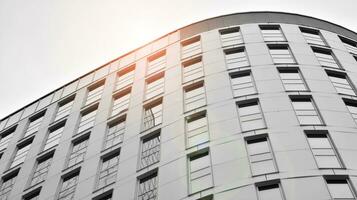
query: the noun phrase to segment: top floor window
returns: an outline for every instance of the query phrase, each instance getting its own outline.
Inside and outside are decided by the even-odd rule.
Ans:
[[[26,131],[24,135],[24,137],[26,137],[35,133],[39,130],[40,127],[44,117],[45,113],[43,112],[34,116],[29,119],[29,123],[28,123]]]
[[[5,131],[0,134],[0,151],[5,150],[7,147],[12,138],[15,131],[16,130],[16,126],[13,126],[15,127],[9,129]]]
[[[300,29],[304,37],[307,42],[307,43],[317,45],[326,46],[326,44],[319,30],[312,29],[308,28],[300,27]]]
[[[244,47],[240,47],[238,48],[228,49],[224,50],[226,63],[227,67],[228,70],[235,69],[240,69],[249,67],[250,64]]]
[[[56,121],[65,117],[69,115],[71,111],[72,107],[74,103],[74,100],[75,96],[72,96],[59,103],[57,110],[57,112],[54,121]]]
[[[85,105],[88,105],[97,101],[99,101],[102,95],[104,88],[105,80],[103,80],[89,87],[88,90],[87,97]]]
[[[286,40],[281,29],[279,25],[260,25],[260,27],[264,40],[264,41],[268,42],[275,41],[286,41]]]
[[[147,75],[149,75],[162,70],[165,68],[166,64],[166,51],[164,50],[153,55],[148,58],[148,64]]]
[[[135,64],[125,68],[117,73],[117,79],[115,85],[115,90],[118,90],[130,85],[133,84],[134,80],[135,72]]]
[[[237,45],[243,43],[243,38],[240,31],[239,27],[234,27],[230,28],[224,29],[219,30],[221,38],[222,46],[224,47],[228,46]]]
[[[195,36],[195,37],[188,39],[182,42],[181,43],[181,59],[185,59],[201,53],[202,52],[201,43],[201,37],[199,36]]]
[[[347,38],[340,36],[339,37],[340,39],[346,48],[349,52],[355,55],[357,55],[357,42]]]

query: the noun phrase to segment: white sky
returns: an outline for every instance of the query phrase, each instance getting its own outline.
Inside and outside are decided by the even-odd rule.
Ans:
[[[257,11],[281,11],[302,14],[319,18],[341,25],[357,32],[356,13],[357,0],[233,0],[80,0],[0,0],[0,119],[44,95],[101,65],[121,55],[176,29],[200,20],[220,15],[238,12]]]

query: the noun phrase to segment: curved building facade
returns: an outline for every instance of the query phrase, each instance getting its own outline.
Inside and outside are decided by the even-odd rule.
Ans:
[[[39,99],[1,120],[0,125],[0,200],[41,199],[143,200],[303,200],[356,199],[357,177],[357,56],[357,34],[338,25],[315,18],[293,14],[272,12],[253,12],[227,15],[201,21],[172,32],[152,42],[106,64]]]

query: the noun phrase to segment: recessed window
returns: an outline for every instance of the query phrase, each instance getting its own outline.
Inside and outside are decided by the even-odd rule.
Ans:
[[[5,131],[0,134],[0,151],[2,151],[6,149],[8,145],[12,138],[17,126],[13,126],[15,127],[9,129]]]
[[[213,182],[211,164],[210,155],[208,149],[205,151],[193,154],[188,156],[189,164],[189,182],[190,190],[189,190],[191,194],[194,193],[198,192],[213,186]]]
[[[10,166],[10,169],[21,164],[25,161],[27,154],[30,149],[32,143],[32,139],[27,141],[26,141],[19,145],[17,148],[15,156],[13,158],[12,162]]]
[[[259,103],[260,102],[256,99],[252,100],[244,101],[237,103],[238,107],[238,111],[240,122],[240,126],[241,124],[242,131],[250,131],[259,129],[266,128],[266,126],[262,112]]]
[[[87,97],[85,105],[87,105],[91,104],[100,100],[104,89],[105,80],[103,80],[93,85],[88,88]]]
[[[148,64],[147,75],[149,75],[162,70],[165,69],[166,63],[166,50],[163,50],[149,57],[148,58]]]
[[[37,161],[36,167],[32,177],[30,181],[29,187],[31,187],[46,180],[47,175],[51,165],[53,157],[53,155],[51,154]]]
[[[63,178],[62,181],[61,187],[59,193],[57,200],[74,200],[74,197],[79,177],[79,171],[75,173],[74,173]]]
[[[155,134],[148,137],[142,139],[141,143],[140,162],[140,169],[150,166],[160,161],[160,133],[155,133]]]
[[[58,124],[53,127],[52,126],[49,130],[49,133],[47,137],[46,143],[43,149],[43,151],[45,151],[54,147],[58,145],[60,140],[65,126],[65,122]]]
[[[89,136],[80,139],[80,140],[73,142],[72,148],[67,165],[67,168],[74,166],[82,162],[83,162],[86,152],[88,146]]]
[[[81,112],[81,115],[79,124],[77,134],[89,129],[93,127],[95,123],[95,118],[97,113],[98,105],[98,104],[96,105],[91,107]]]
[[[352,117],[356,124],[357,124],[357,101],[355,100],[347,99],[343,98],[343,100],[348,109],[352,116]]]
[[[258,192],[258,194],[259,200],[283,200],[285,199],[283,193],[283,191],[279,182],[275,183],[267,184],[260,185],[262,186],[257,186]]]
[[[109,190],[109,192],[105,192],[104,194],[101,194],[91,200],[112,200],[113,192],[113,190]]]
[[[267,136],[263,135],[263,136],[255,138],[246,138],[247,148],[249,156],[250,164],[253,176],[255,176],[263,174],[267,174],[277,172],[277,168],[275,163],[274,158],[270,144],[269,140],[268,140]]]
[[[186,59],[190,57],[194,56],[201,53],[202,52],[201,45],[201,37],[199,36],[195,36],[195,37],[188,39],[182,42],[181,43],[181,59]]]
[[[205,82],[201,81],[200,82],[190,85],[184,88],[184,99],[185,111],[190,111],[201,107],[206,105],[206,97],[205,92],[204,83]]]
[[[264,41],[268,42],[275,41],[286,41],[286,40],[281,30],[279,25],[261,25],[258,27],[260,27]]]
[[[356,94],[355,90],[346,74],[342,73],[334,72],[330,71],[326,71],[327,74],[332,83],[339,94],[343,94],[347,95],[356,96]]]
[[[243,71],[230,74],[231,81],[232,85],[233,92],[233,96],[236,97],[244,96],[249,95],[256,94],[257,92],[255,87],[253,78],[250,70],[246,70],[248,71]]]
[[[72,107],[74,103],[74,100],[75,96],[73,96],[59,103],[58,106],[56,115],[54,121],[56,121],[65,117],[69,115],[71,111]]]
[[[296,114],[300,125],[323,125],[323,123],[322,119],[319,114],[318,110],[314,103],[311,96],[293,96],[291,97],[290,97]]]
[[[316,45],[326,46],[326,44],[319,30],[313,29],[302,27],[300,27],[300,29],[304,37],[307,42],[307,43],[311,44]]]
[[[340,36],[339,37],[340,39],[348,51],[353,54],[357,55],[357,42],[347,38]]]
[[[45,113],[43,113],[45,112],[41,113],[30,118],[28,123],[27,128],[23,137],[24,137],[24,138],[37,132],[39,129],[44,118]]]
[[[39,200],[40,196],[41,188],[38,188],[28,193],[23,196],[23,200]]]
[[[147,100],[162,94],[164,93],[164,73],[160,73],[146,80],[146,87],[145,100]]]
[[[337,60],[331,50],[327,49],[312,47],[312,49],[314,53],[317,58],[317,59],[322,66],[327,67],[338,69],[340,69],[341,68],[338,63]]]
[[[17,172],[3,178],[2,179],[2,183],[0,189],[0,199],[4,199],[5,200],[9,199],[9,196],[12,189],[15,183],[18,172]]]
[[[350,181],[346,178],[336,178],[330,177],[332,178],[326,178],[326,181],[328,189],[332,198],[333,199],[355,200],[356,196],[355,192],[352,187]]]
[[[123,142],[123,139],[125,131],[125,117],[124,117],[108,124],[107,132],[105,140],[104,149],[108,149],[109,148],[117,145]]]
[[[117,73],[117,77],[115,85],[115,90],[117,90],[125,88],[125,87],[130,85],[133,84],[134,80],[135,72],[135,65],[131,65],[131,66],[125,68]]]
[[[312,130],[308,130],[310,131],[305,131],[309,144],[316,161],[319,168],[342,168],[342,165],[333,144],[331,139],[326,131]]]
[[[117,177],[117,174],[119,163],[120,152],[118,151],[115,152],[103,157],[101,160],[101,165],[98,180],[97,184],[97,188],[102,188],[106,186],[115,182]]]
[[[219,30],[219,31],[221,38],[222,46],[225,47],[229,46],[236,45],[243,43],[243,38],[240,31],[239,27],[233,27],[231,28],[223,29]]]
[[[163,109],[162,105],[162,101],[160,98],[160,100],[153,102],[145,106],[144,107],[144,111],[143,126],[143,130],[147,130],[148,129],[156,126],[162,123],[162,109]]]
[[[158,198],[158,172],[156,171],[154,172],[150,172],[146,175],[145,175],[141,178],[139,178],[138,183],[137,196],[137,200],[157,200]]]
[[[240,48],[228,49],[224,50],[225,55],[226,65],[228,70],[236,69],[240,69],[249,67],[250,64],[249,63],[247,55],[244,47],[238,47]]]
[[[187,117],[186,118],[186,140],[187,146],[188,148],[196,146],[204,143],[208,141],[209,141],[209,136],[207,119],[206,110],[202,112],[196,113]]]
[[[113,104],[112,109],[111,116],[113,116],[121,114],[125,112],[129,109],[130,98],[131,94],[131,88],[128,89],[120,92],[114,95],[113,96]]]
[[[200,55],[199,57],[193,58],[182,63],[183,69],[183,83],[189,82],[202,77],[204,76],[204,72],[203,67],[202,58]]]
[[[279,74],[283,84],[286,91],[307,91],[308,89],[306,84],[299,69],[297,68],[278,68]]]
[[[268,45],[269,51],[275,65],[276,64],[296,64],[296,62],[288,46],[289,45]]]

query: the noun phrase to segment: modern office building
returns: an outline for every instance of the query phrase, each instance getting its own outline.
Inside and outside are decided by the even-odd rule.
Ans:
[[[73,200],[226,200],[304,200],[357,199],[357,90],[357,34],[341,26],[311,17],[294,14],[273,12],[250,12],[227,15],[205,20],[183,27],[114,60],[63,86],[1,120],[0,125],[0,199],[19,200]]]

